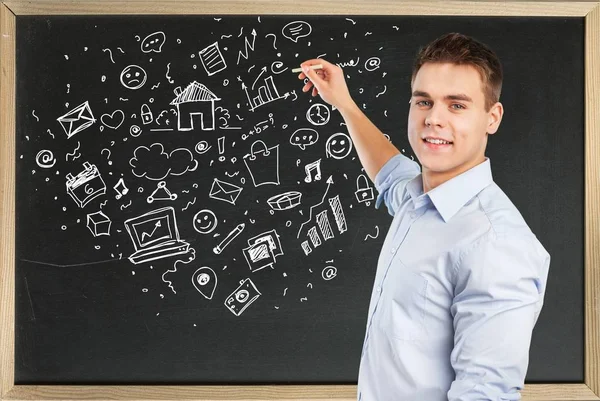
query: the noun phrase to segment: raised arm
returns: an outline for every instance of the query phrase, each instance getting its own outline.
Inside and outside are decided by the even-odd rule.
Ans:
[[[338,109],[345,122],[360,160],[367,174],[372,181],[385,163],[400,151],[390,143],[380,130],[369,120],[352,99],[345,81],[342,69],[338,66],[321,59],[312,59],[302,63],[303,72],[297,77],[302,80],[309,79],[302,89],[305,92],[312,90],[312,96],[319,95],[324,101]],[[322,64],[324,68],[317,70],[307,69],[312,64]]]

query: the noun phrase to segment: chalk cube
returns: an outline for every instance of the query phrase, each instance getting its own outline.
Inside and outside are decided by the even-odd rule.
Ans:
[[[94,237],[105,235],[110,235],[110,231],[111,221],[102,211],[98,211],[87,215],[87,227],[92,233]]]

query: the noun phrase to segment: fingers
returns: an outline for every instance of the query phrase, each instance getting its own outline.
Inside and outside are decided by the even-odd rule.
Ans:
[[[307,60],[302,63],[301,62],[301,66],[308,65],[320,64],[322,65],[324,70],[326,71],[330,70],[335,67],[337,66],[323,59],[319,58],[316,59],[311,59]]]
[[[303,70],[298,76],[298,79],[303,80],[308,79],[302,89],[303,92],[311,91],[312,96],[314,97],[318,95],[321,89],[326,83],[328,79],[328,76],[336,66],[322,59],[309,59],[300,64]],[[315,70],[309,68],[310,66],[315,64],[322,64],[323,68]]]
[[[302,89],[303,92],[307,92],[310,88],[314,86],[312,82],[310,81],[308,81],[304,86]]]
[[[317,89],[318,89],[323,85],[325,81],[324,78],[324,74],[320,73],[322,74],[317,73],[317,70],[313,70],[309,68],[307,70],[307,66],[303,63],[302,66],[304,70],[303,72],[306,77],[312,82]]]

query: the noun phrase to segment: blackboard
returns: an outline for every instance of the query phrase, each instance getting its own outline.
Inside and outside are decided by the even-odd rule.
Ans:
[[[300,90],[302,84],[290,70],[305,59],[320,56],[343,67],[354,100],[405,155],[414,158],[405,135],[412,61],[418,47],[448,31],[470,34],[493,47],[503,63],[505,78],[501,100],[506,114],[499,131],[487,145],[494,178],[515,204],[552,257],[545,306],[532,338],[528,383],[581,382],[584,378],[584,19],[571,17],[345,16],[207,15],[59,16],[21,16],[16,20],[15,237],[15,384],[355,384],[377,254],[391,220],[385,209],[374,209],[375,190],[361,167],[339,113]]]

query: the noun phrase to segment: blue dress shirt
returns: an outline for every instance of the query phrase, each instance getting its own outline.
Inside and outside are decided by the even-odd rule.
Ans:
[[[358,380],[358,399],[364,401],[519,400],[527,369],[532,331],[542,308],[550,260],[550,256],[527,225],[520,213],[505,194],[493,181],[489,159],[424,194],[419,164],[399,153],[385,164],[375,178],[375,185],[379,193],[375,207],[384,202],[393,218],[379,257],[367,322]]]

